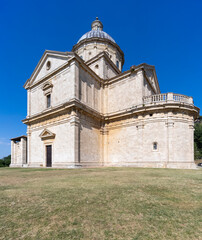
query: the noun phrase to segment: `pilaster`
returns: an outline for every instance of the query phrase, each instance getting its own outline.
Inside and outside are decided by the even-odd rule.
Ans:
[[[31,91],[32,90],[28,89],[27,94],[27,117],[29,117],[31,112]]]
[[[101,145],[102,153],[102,158],[101,156],[102,162],[103,167],[104,165],[108,165],[109,164],[108,159],[108,138],[109,132],[107,128],[103,123],[100,131],[102,142],[102,147]]]
[[[31,163],[31,133],[30,128],[28,125],[27,132],[27,161],[28,167]]]
[[[167,122],[165,123],[167,128],[167,159],[166,168],[168,163],[169,165],[169,161],[174,161],[173,150],[173,145],[174,129],[174,124],[173,120],[168,118]]]
[[[139,158],[138,159],[140,162],[144,160],[143,158],[144,150],[143,152],[144,140],[144,122],[142,122],[136,126],[136,128],[138,132],[137,137],[138,135],[138,138],[137,140],[139,147],[138,146],[139,151],[139,155],[138,153]]]
[[[72,129],[73,145],[73,152],[72,159],[75,165],[78,166],[80,165],[80,120],[78,116],[77,110],[73,109],[75,110],[72,110],[71,115],[70,124]]]
[[[190,139],[190,143],[191,147],[190,145],[191,151],[191,157],[190,161],[194,163],[194,121],[193,123],[189,125],[189,131]]]
[[[15,148],[14,150],[15,146],[14,142],[12,139],[11,141],[11,165],[15,164]]]

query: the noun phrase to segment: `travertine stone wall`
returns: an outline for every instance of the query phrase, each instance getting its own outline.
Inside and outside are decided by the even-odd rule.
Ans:
[[[81,120],[80,131],[80,162],[82,166],[98,166],[102,164],[101,161],[101,154],[102,150],[101,146],[101,142],[100,127],[98,122],[92,119],[83,116]]]
[[[100,87],[100,83],[93,78],[89,73],[84,70],[85,69],[80,68],[79,71],[79,99],[84,103],[90,107],[98,111],[102,110],[101,109],[101,96]]]
[[[45,150],[46,150],[45,146],[48,145],[52,145],[52,166],[55,167],[66,167],[74,165],[74,128],[70,123],[70,118],[69,121],[65,122],[61,122],[57,124],[45,126],[40,128],[38,128],[31,130],[31,135],[29,144],[31,151],[29,157],[28,165],[31,167],[46,167],[46,154]],[[50,131],[55,134],[55,138],[53,139],[42,140],[39,136],[44,129],[48,129]]]
[[[153,116],[148,115],[128,120],[117,122],[108,126],[108,161],[109,165],[120,166],[157,167],[190,168],[194,167],[193,154],[193,117],[187,115],[186,119],[181,117],[180,114],[164,112],[165,113],[158,113],[151,115]],[[157,149],[152,148],[154,143],[157,143]]]
[[[110,113],[122,110],[126,108],[127,108],[141,104],[142,104],[143,90],[143,76],[141,70],[138,74],[134,74],[122,79],[122,80],[113,83],[108,85],[105,92],[105,99],[107,107],[106,113]]]
[[[11,143],[11,162],[10,167],[21,167],[27,163],[27,141],[26,137],[21,137],[17,140],[12,140]]]
[[[74,85],[75,79],[75,63],[73,63],[64,70],[55,76],[46,80],[30,90],[29,97],[30,101],[29,105],[28,105],[30,109],[28,111],[30,115],[31,116],[35,114],[40,113],[47,109],[47,102],[46,97],[44,94],[43,87],[46,82],[48,82],[52,84],[53,85],[51,95],[51,107],[54,107],[63,103],[66,102],[74,97],[74,93],[75,93],[74,89],[75,83]]]

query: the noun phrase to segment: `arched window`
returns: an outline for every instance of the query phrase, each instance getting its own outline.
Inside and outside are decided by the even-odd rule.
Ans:
[[[116,64],[116,65],[119,70],[119,61],[117,59]]]
[[[153,149],[155,152],[158,148],[158,143],[157,142],[153,142]]]

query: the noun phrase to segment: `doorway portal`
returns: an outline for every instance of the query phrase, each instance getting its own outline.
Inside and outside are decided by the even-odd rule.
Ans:
[[[52,167],[52,145],[47,145],[46,148],[46,166],[48,167]]]

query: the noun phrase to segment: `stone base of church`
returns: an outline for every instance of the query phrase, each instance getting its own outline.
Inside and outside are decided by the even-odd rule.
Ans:
[[[164,168],[183,169],[197,169],[197,167],[195,163],[191,162],[171,162],[167,163],[157,162],[134,162],[114,163],[109,163],[105,164],[99,163],[95,163],[85,162],[87,163],[75,164],[53,164],[52,167],[47,167],[42,164],[10,164],[10,166],[8,167],[15,168],[23,168],[21,167],[28,168],[57,168],[62,169],[88,168],[107,167],[129,167],[148,168]]]
[[[197,167],[195,163],[191,162],[170,162],[167,164],[167,168],[183,169],[197,169]]]
[[[168,163],[158,162],[133,162],[127,163],[128,162],[124,163],[120,163],[106,164],[103,166],[108,167],[131,167],[154,168],[165,168],[182,169],[197,169],[197,167],[195,163],[189,162],[172,162]]]
[[[60,163],[52,164],[52,166],[50,167],[48,167],[42,164],[31,163],[26,166],[29,168],[59,168],[63,169],[68,168],[80,168],[83,167],[79,164],[69,163],[68,164],[64,163]],[[18,166],[21,167],[23,166]]]
[[[10,164],[9,167],[14,168],[22,168],[23,166],[23,164]]]

